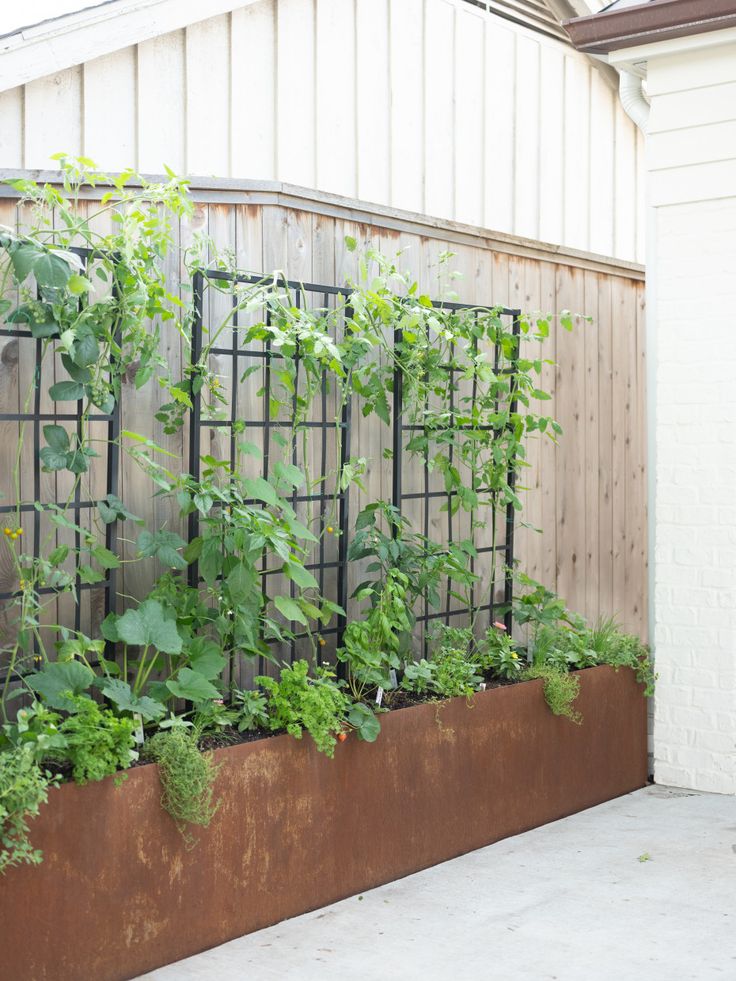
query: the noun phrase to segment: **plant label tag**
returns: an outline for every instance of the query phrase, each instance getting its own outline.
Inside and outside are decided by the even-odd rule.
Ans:
[[[135,713],[134,718],[135,724],[134,737],[136,744],[142,744],[144,741],[144,734],[142,717],[139,713]]]
[[[384,693],[384,689],[380,686],[377,691],[376,698],[375,700],[377,705],[381,706]]]
[[[482,691],[486,691],[486,687],[487,687],[485,682],[481,682],[479,685],[479,691],[484,692]]]
[[[398,684],[397,675],[395,669],[390,669],[390,679],[392,688],[397,688]]]

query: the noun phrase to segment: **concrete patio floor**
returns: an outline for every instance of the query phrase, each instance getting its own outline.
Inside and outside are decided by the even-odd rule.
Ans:
[[[736,798],[651,787],[319,910],[288,921],[145,975],[147,981],[384,981],[558,979],[562,981],[661,981],[736,977]]]

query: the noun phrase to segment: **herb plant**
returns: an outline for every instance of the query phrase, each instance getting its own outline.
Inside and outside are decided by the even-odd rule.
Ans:
[[[342,731],[350,705],[346,696],[333,682],[334,675],[325,668],[319,669],[314,677],[310,677],[308,662],[299,659],[290,666],[284,666],[281,670],[279,680],[264,676],[255,679],[266,690],[269,726],[273,730],[283,730],[299,740],[304,730],[309,733],[319,751],[330,757],[334,755],[337,735]]]
[[[37,864],[42,861],[42,853],[32,847],[29,838],[28,819],[37,815],[41,805],[47,802],[49,788],[59,780],[38,766],[32,748],[27,745],[22,745],[0,753],[0,873],[4,873],[10,867],[24,863]]]
[[[210,753],[201,753],[198,748],[195,733],[181,726],[175,726],[168,730],[156,733],[145,745],[145,753],[158,764],[163,791],[162,804],[176,823],[189,846],[195,842],[187,825],[208,827],[220,803],[214,800],[214,786],[217,770]]]

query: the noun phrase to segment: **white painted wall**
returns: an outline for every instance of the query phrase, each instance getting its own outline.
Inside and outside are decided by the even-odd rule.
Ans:
[[[654,395],[656,446],[654,604],[654,641],[659,678],[655,701],[654,736],[654,772],[657,783],[736,794],[736,32],[721,32],[722,36],[702,35],[703,48],[695,38],[669,44],[650,51],[647,86],[652,105],[648,143],[649,198],[653,211],[647,254],[649,309],[655,320],[656,376]]]
[[[0,94],[0,167],[48,168],[52,152],[84,153],[109,170],[132,165],[145,172],[160,173],[163,162],[178,171],[204,176],[275,179],[630,260],[643,259],[640,140],[609,85],[588,59],[565,45],[457,0],[261,0],[251,5],[144,42]]]

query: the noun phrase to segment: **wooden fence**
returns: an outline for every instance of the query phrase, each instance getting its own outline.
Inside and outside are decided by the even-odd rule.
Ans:
[[[400,266],[413,272],[425,292],[438,295],[437,263],[445,249],[456,253],[448,266],[462,275],[452,283],[461,301],[552,313],[567,309],[594,319],[569,333],[558,325],[546,346],[546,355],[557,364],[545,367],[542,386],[554,395],[544,408],[561,423],[565,434],[557,447],[547,440],[529,442],[529,470],[524,474],[524,510],[517,525],[516,554],[521,568],[563,596],[571,607],[591,618],[614,614],[628,630],[647,636],[647,540],[644,312],[644,279],[642,267],[482,230],[270,183],[212,181],[192,189],[197,204],[194,219],[178,228],[179,244],[185,248],[198,228],[207,232],[218,249],[231,249],[239,267],[252,272],[284,271],[290,279],[337,285],[357,275],[357,257],[344,244],[347,235],[390,256],[403,249]],[[137,392],[130,383],[122,397],[123,429],[148,433],[186,466],[187,432],[167,436],[153,418],[163,394],[154,383]],[[382,451],[390,442],[390,429],[357,413],[352,436],[352,454],[370,458],[367,486],[370,497],[390,498],[390,478],[382,466]],[[121,497],[133,512],[146,515],[155,526],[178,527],[172,506],[160,498],[151,498],[150,482],[133,466],[123,466]],[[0,339],[0,401],[6,408],[19,401],[30,377],[16,338]],[[150,572],[134,564],[122,576],[122,590],[129,595],[146,595]],[[13,493],[7,485],[14,448],[10,432],[0,438],[0,491]],[[163,335],[163,354],[175,370],[182,358],[181,337],[173,331]],[[13,226],[23,222],[8,191],[0,202],[0,223]],[[0,557],[0,592],[14,587],[12,566]],[[168,273],[174,286],[185,273],[174,257]],[[443,535],[439,517],[432,534]]]

